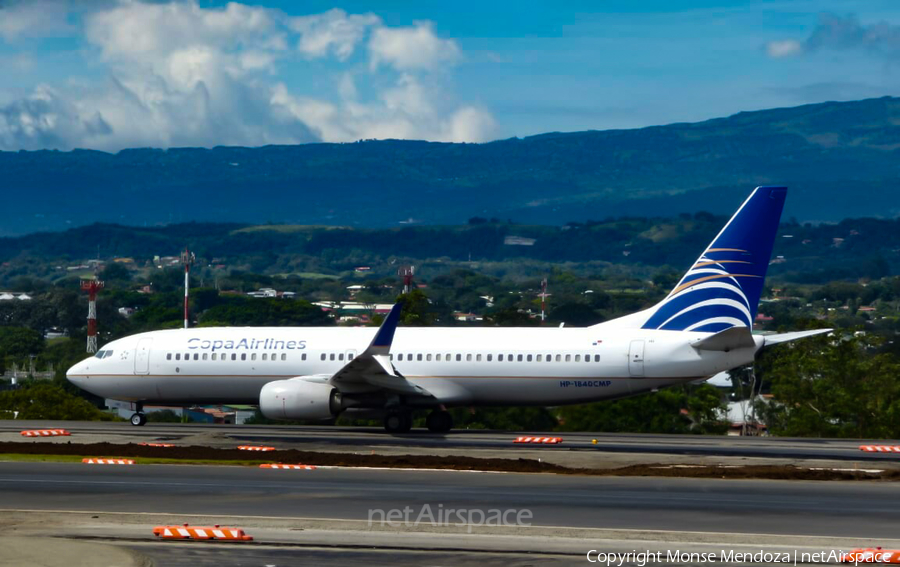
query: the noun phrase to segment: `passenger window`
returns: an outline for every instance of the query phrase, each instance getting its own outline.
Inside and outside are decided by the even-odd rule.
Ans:
[[[547,362],[552,362],[552,354],[547,354],[546,359]]]
[[[323,361],[327,360],[326,359],[326,355],[327,354],[323,353],[320,355],[320,359]],[[273,359],[274,361],[275,357],[273,354]]]
[[[456,361],[461,361],[462,357],[461,359],[461,354],[456,354]]]
[[[571,360],[571,356],[570,354],[566,354],[565,357],[565,362],[570,362]]]
[[[584,358],[585,363],[586,362],[590,362],[591,360],[591,356],[590,354],[586,354]]]
[[[492,354],[487,354],[486,359],[488,362],[492,361]]]
[[[268,356],[267,353],[262,353],[261,358],[261,360],[265,361],[269,358],[266,357]]]
[[[517,355],[517,360],[518,362],[522,362],[523,360],[523,356],[524,355],[521,354]]]
[[[430,353],[426,355],[426,361],[429,361],[429,363],[432,359],[432,353],[431,355]]]
[[[212,353],[211,358],[213,361],[217,360],[217,353]]]
[[[338,356],[338,360],[341,361],[345,360],[344,359],[344,354],[342,353],[341,352]]]
[[[422,361],[423,359],[423,355],[420,353],[416,355],[416,360],[418,361]]]
[[[536,357],[536,362],[542,362],[542,354],[537,354]]]
[[[575,362],[580,362],[581,360],[581,355],[577,354],[575,356]]]
[[[281,356],[281,360],[284,361],[286,360],[286,353],[282,353]]]
[[[176,361],[181,360],[181,355],[180,353],[176,353],[175,355],[175,359]]]
[[[241,360],[244,361],[248,358],[247,357],[246,353],[242,353],[241,356]]]
[[[252,353],[251,356],[251,360],[254,361],[257,359],[257,355],[256,353]]]
[[[305,361],[307,358],[307,357],[306,353],[303,353],[301,357],[301,360]]]
[[[195,353],[194,355],[194,359],[195,361],[199,360],[199,353]]]
[[[171,360],[172,358],[172,353],[167,353],[166,358],[167,360]]]
[[[208,355],[207,353],[203,353],[202,356],[202,360],[208,360]]]
[[[439,352],[436,356],[436,361],[441,361],[441,358],[442,356]]]
[[[237,357],[236,353],[232,353],[231,358],[232,361],[234,361],[238,358]]]
[[[509,354],[507,358],[509,362],[513,362],[514,360],[514,355],[510,354]]]
[[[526,358],[527,362],[532,362],[532,356],[530,353]]]
[[[189,359],[190,361],[190,353],[186,353],[184,356],[184,360],[188,361]]]
[[[330,361],[334,361],[335,359],[335,355],[334,353],[330,353],[329,356]]]
[[[561,361],[561,355],[559,354],[557,354],[555,359],[557,363]]]
[[[466,356],[466,360],[467,362],[471,362],[472,360],[472,354],[467,354]]]
[[[498,361],[501,362],[504,360],[504,356],[503,354],[499,354],[498,357]]]
[[[481,354],[477,354],[476,357],[476,361],[480,362],[482,360],[482,356]]]
[[[449,362],[450,360],[451,362],[451,354],[447,352],[445,360]]]
[[[600,362],[600,355],[598,354],[596,355],[594,355],[594,362]]]

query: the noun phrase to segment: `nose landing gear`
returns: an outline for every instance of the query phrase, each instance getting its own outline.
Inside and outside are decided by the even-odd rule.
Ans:
[[[142,426],[146,424],[147,420],[146,416],[143,412],[143,403],[135,403],[136,411],[131,417],[130,421],[133,426]]]

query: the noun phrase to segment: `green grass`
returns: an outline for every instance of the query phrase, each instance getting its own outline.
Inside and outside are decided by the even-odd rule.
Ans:
[[[155,458],[143,457],[130,457],[103,455],[42,455],[9,453],[0,455],[0,462],[60,462],[69,463],[74,462],[81,463],[84,458],[132,459],[137,464],[170,464],[203,465],[248,466],[257,466],[273,461],[267,460],[220,460],[198,459]]]

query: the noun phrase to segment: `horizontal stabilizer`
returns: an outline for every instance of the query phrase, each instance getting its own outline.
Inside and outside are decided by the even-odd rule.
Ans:
[[[746,327],[737,326],[725,329],[712,335],[691,343],[692,347],[699,350],[720,351],[726,352],[737,349],[756,347],[750,330]]]
[[[834,329],[816,329],[814,330],[802,331],[768,335],[764,336],[766,346],[788,342],[808,337],[832,332]]]

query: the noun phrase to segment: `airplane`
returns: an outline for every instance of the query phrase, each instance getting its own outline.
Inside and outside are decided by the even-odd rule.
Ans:
[[[403,433],[411,430],[413,410],[430,410],[425,423],[431,432],[445,433],[454,427],[448,408],[479,406],[556,406],[614,399],[709,378],[721,372],[751,363],[760,348],[832,331],[825,329],[762,336],[751,332],[787,191],[786,187],[757,187],[666,297],[649,309],[585,328],[397,328],[402,304],[396,303],[379,328],[312,327],[230,327],[182,329],[147,332],[112,341],[93,356],[73,366],[67,373],[68,381],[96,395],[135,403],[136,411],[130,422],[138,427],[146,422],[143,405],[254,404],[270,419],[326,421],[342,415],[381,415],[387,433]]]

